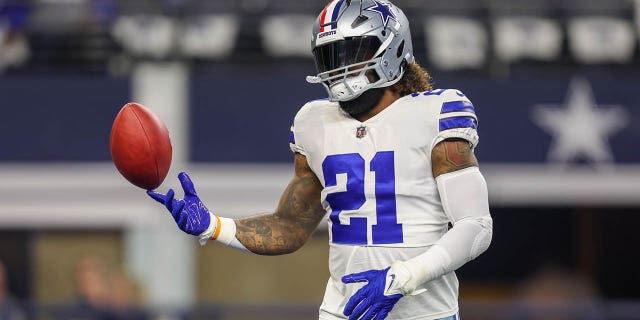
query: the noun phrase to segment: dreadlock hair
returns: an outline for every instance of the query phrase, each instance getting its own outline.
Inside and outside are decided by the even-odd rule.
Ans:
[[[414,62],[406,65],[406,69],[401,79],[395,84],[388,88],[392,91],[398,94],[402,97],[413,93],[433,90],[431,82],[432,81],[431,77],[427,71],[417,63]]]

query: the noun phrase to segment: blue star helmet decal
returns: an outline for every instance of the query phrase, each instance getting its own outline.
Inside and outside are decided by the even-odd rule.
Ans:
[[[374,5],[366,8],[363,10],[372,11],[370,12],[375,12],[380,13],[385,29],[389,21],[389,19],[393,19],[394,21],[399,22],[398,21],[395,15],[392,11],[391,9],[391,5],[389,3],[385,3],[375,0],[374,1]]]

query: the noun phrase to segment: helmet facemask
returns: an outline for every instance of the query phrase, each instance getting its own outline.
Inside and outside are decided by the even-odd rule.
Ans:
[[[375,37],[360,37],[337,41],[315,48],[313,52],[319,74],[317,76],[325,87],[330,93],[332,100],[342,101],[346,100],[350,100],[358,96],[366,89],[372,87],[372,85],[380,81],[380,71],[377,67],[380,61],[380,57],[374,57],[380,46],[380,41]]]

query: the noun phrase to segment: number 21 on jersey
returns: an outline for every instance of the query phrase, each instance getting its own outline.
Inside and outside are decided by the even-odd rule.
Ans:
[[[330,155],[324,159],[322,166],[325,183],[325,187],[337,186],[337,174],[346,174],[346,191],[336,192],[327,194],[326,200],[331,207],[330,219],[332,223],[332,242],[342,244],[368,244],[367,237],[368,226],[366,217],[351,217],[348,224],[340,224],[339,214],[345,210],[357,210],[363,206],[366,201],[365,190],[365,159],[358,153]],[[403,242],[402,224],[397,223],[395,187],[394,151],[383,151],[377,153],[370,161],[370,171],[375,173],[376,224],[372,225],[372,244],[391,244]]]

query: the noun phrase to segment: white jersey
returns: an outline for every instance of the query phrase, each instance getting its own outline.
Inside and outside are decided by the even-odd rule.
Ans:
[[[346,285],[341,282],[341,277],[351,273],[388,267],[393,261],[409,259],[424,252],[448,230],[449,220],[443,210],[431,166],[431,151],[438,142],[448,138],[461,138],[470,142],[473,148],[478,143],[477,122],[474,107],[466,96],[457,90],[441,89],[409,95],[399,99],[375,116],[362,123],[342,111],[337,103],[325,100],[312,101],[304,105],[295,117],[290,140],[291,149],[306,156],[309,165],[324,187],[321,196],[321,201],[329,216],[330,254],[329,266],[331,275],[320,311],[320,319],[345,319],[341,312],[349,298],[360,286],[352,284]],[[386,319],[436,319],[455,314],[457,310],[458,282],[454,272],[426,284],[426,293],[401,299]]]

